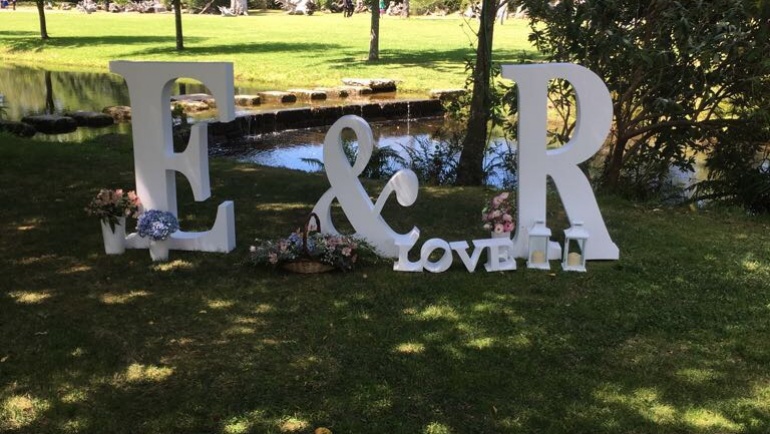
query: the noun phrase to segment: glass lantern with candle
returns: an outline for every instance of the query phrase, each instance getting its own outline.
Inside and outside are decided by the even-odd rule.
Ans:
[[[585,261],[586,263],[585,252],[585,247],[589,234],[583,226],[583,222],[575,222],[564,232],[565,238],[563,253],[562,269],[566,271],[571,271],[586,272]]]
[[[544,220],[538,220],[529,230],[528,258],[527,267],[533,269],[550,270],[549,260],[548,262],[551,231],[545,224]]]

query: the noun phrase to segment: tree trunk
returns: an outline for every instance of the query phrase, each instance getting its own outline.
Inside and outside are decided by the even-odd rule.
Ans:
[[[184,50],[183,34],[182,27],[181,4],[181,0],[173,0],[173,4],[175,16],[176,38],[176,48],[178,52]]]
[[[36,2],[39,15],[40,27],[41,39],[45,40],[49,38],[47,31],[46,24],[44,4],[44,0],[37,0]]]
[[[379,60],[379,17],[380,19],[379,0],[370,0],[372,17],[371,18],[371,32],[370,47],[369,52],[368,61],[374,61]]]
[[[457,185],[481,185],[484,179],[483,160],[487,144],[491,99],[490,81],[492,60],[492,44],[497,2],[493,0],[483,0],[478,33],[478,40],[476,60],[473,70],[473,86],[470,113],[467,126],[467,131],[462,144],[462,150],[458,166]]]
[[[625,154],[625,148],[628,142],[627,138],[622,140],[618,139],[612,149],[611,155],[608,158],[609,160],[605,167],[604,174],[604,178],[602,182],[603,187],[604,187],[610,191],[615,191],[618,189],[619,185],[621,170],[623,166],[623,161]]]

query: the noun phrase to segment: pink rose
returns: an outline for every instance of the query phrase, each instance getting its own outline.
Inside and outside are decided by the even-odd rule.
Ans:
[[[278,261],[278,257],[276,253],[271,253],[268,255],[268,259],[271,264],[276,264]]]
[[[512,217],[511,215],[506,213],[506,214],[503,215],[502,218],[504,222],[512,222]]]
[[[509,222],[505,222],[503,225],[504,232],[511,232],[514,228],[514,226],[512,222],[508,221]]]
[[[497,197],[499,197],[503,200],[504,200],[508,199],[509,195],[509,193],[507,192],[503,192]]]

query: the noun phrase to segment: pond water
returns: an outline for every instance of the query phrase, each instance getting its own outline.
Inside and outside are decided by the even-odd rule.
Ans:
[[[27,66],[3,64],[0,68],[0,119],[17,121],[27,115],[46,114],[61,114],[79,110],[101,112],[106,106],[130,105],[128,89],[122,76],[110,73],[100,73],[53,71]],[[80,128],[74,133],[58,135],[39,134],[34,138],[64,142],[80,141],[108,133],[127,133],[131,130],[127,124],[95,129]],[[299,101],[291,104],[262,105],[252,110],[242,110],[236,113],[242,113],[274,109],[279,106],[295,108],[309,106],[321,106],[340,103],[336,101]],[[178,81],[172,91],[172,95],[199,93],[208,93],[208,89],[200,83]],[[389,100],[415,97],[415,95],[385,93],[368,98],[374,100]],[[235,94],[255,94],[261,90],[249,87],[235,86]],[[202,118],[213,116],[211,112],[202,114]]]
[[[328,127],[320,127],[286,131],[247,137],[242,142],[225,146],[214,150],[214,154],[244,162],[273,167],[280,167],[309,172],[317,171],[320,167],[316,162],[323,162],[323,143]],[[417,120],[386,121],[370,123],[376,148],[390,148],[407,162],[411,160],[410,151],[417,152],[422,159],[432,162],[438,160],[451,164],[456,162],[459,157],[459,152],[447,157],[446,141],[442,140],[439,130],[446,125],[443,118],[424,118]],[[505,168],[501,159],[515,151],[515,144],[507,142],[504,138],[498,137],[490,141],[490,152],[486,162],[491,166],[488,184],[497,187],[508,186],[515,182],[515,177]],[[358,145],[357,139],[351,130],[343,130],[343,139],[355,150]],[[403,168],[403,164],[391,162],[390,166],[392,170]]]

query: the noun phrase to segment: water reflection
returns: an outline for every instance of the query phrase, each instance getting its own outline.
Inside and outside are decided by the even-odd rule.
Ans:
[[[243,162],[273,167],[281,167],[308,172],[316,171],[320,168],[312,160],[323,161],[323,142],[328,127],[285,131],[251,137],[241,143],[229,145],[214,151],[218,155],[224,156]],[[441,141],[438,131],[444,124],[443,118],[424,118],[416,121],[391,121],[370,123],[375,141],[375,146],[394,149],[405,160],[409,160],[407,149],[418,149],[426,146],[428,151],[434,151]],[[514,175],[499,165],[491,169],[491,174],[487,183],[496,187],[509,186],[516,182]],[[496,161],[490,161],[514,150],[515,145],[498,136],[490,141],[491,152],[487,160],[489,167]],[[355,135],[352,131],[343,130],[343,139],[348,140],[354,148],[358,145]]]
[[[0,69],[0,92],[4,97],[6,119],[18,120],[27,115],[50,113],[60,114],[69,111],[83,110],[100,112],[104,107],[116,105],[127,105],[129,101],[127,89],[122,78],[113,74],[83,72],[79,73],[51,71],[30,67],[22,66],[2,65]]]

